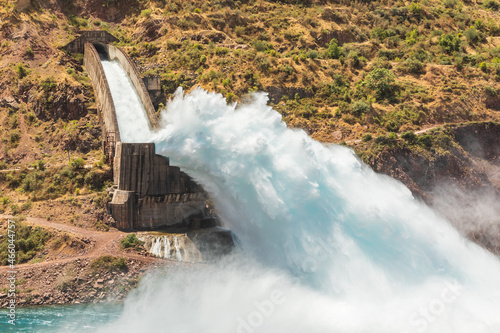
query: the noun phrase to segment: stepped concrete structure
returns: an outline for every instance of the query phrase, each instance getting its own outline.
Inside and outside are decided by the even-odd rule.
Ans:
[[[113,166],[114,188],[113,199],[108,205],[108,210],[115,220],[117,228],[124,230],[148,230],[171,226],[211,227],[216,223],[205,213],[207,197],[201,188],[187,175],[177,167],[170,165],[168,158],[155,154],[155,143],[125,143],[121,141],[115,106],[100,58],[99,53],[105,53],[110,60],[117,59],[128,74],[136,89],[145,108],[151,129],[156,129],[159,122],[145,84],[136,66],[129,56],[119,48],[110,44],[115,38],[106,32],[89,31],[83,34],[65,48],[71,52],[84,52],[84,66],[93,82],[102,129],[102,146],[107,159]],[[156,89],[160,82],[151,82],[145,81]]]

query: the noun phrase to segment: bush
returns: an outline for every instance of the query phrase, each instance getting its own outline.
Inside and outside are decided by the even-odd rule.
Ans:
[[[498,94],[497,90],[494,87],[490,86],[485,86],[484,89],[485,93],[490,96],[492,97],[496,97]]]
[[[365,113],[369,112],[371,108],[370,107],[368,104],[363,101],[355,101],[351,106],[351,113],[356,116],[358,117]]]
[[[337,43],[339,42],[335,39],[333,39],[329,42],[327,51],[325,52],[325,56],[326,58],[335,59],[339,59],[342,54],[342,49]]]
[[[108,174],[107,173],[102,171],[103,170],[92,170],[86,174],[84,178],[84,183],[90,187],[92,189],[100,189],[104,186],[106,181],[110,179]]]
[[[363,136],[362,139],[363,142],[367,142],[372,140],[373,138],[371,134],[367,134]]]
[[[318,52],[315,50],[308,50],[306,54],[307,58],[313,59],[317,59],[319,56]]]
[[[375,143],[377,144],[384,145],[388,143],[389,143],[389,139],[384,135],[380,135],[375,138]]]
[[[483,6],[488,9],[493,10],[498,10],[500,7],[499,3],[495,0],[486,0],[483,2]]]
[[[469,29],[465,31],[464,35],[465,35],[467,40],[469,44],[475,44],[479,41],[480,37],[478,32],[474,27],[470,27]]]
[[[412,12],[412,14],[415,16],[420,16],[422,10],[419,3],[413,2],[409,5],[408,9]]]
[[[409,132],[404,132],[401,136],[401,138],[411,143],[415,142],[416,136],[416,134],[412,131],[407,131]]]
[[[418,59],[412,58],[407,58],[403,63],[403,68],[409,72],[412,73],[418,74],[423,72],[424,70],[424,64],[420,61]]]
[[[39,252],[43,250],[46,242],[53,236],[40,227],[34,227],[17,222],[15,231],[16,231],[15,243],[16,247],[16,264],[20,264],[28,261],[32,258]],[[8,265],[8,238],[4,233],[4,236],[0,238],[0,260],[2,265]]]
[[[134,248],[137,250],[138,250],[143,246],[144,242],[139,240],[136,236],[135,234],[129,234],[124,238],[120,240],[121,246],[124,248]]]
[[[429,148],[432,147],[433,139],[431,135],[427,134],[422,134],[424,135],[419,136],[417,140],[419,144],[424,146],[425,147]]]
[[[96,272],[103,271],[127,271],[127,262],[125,258],[121,257],[117,257],[108,255],[104,255],[92,261],[90,265],[91,269]]]
[[[443,5],[447,8],[451,8],[449,9],[455,8],[456,4],[457,6],[458,0],[443,0]]]
[[[71,167],[74,169],[72,170],[82,169],[85,165],[85,161],[81,158],[76,158],[71,161]]]
[[[253,42],[253,46],[257,51],[262,52],[263,52],[269,49],[270,48],[267,42],[260,40],[256,40]]]
[[[11,131],[9,135],[9,139],[11,144],[15,144],[19,142],[21,137],[21,133],[18,131]]]
[[[396,76],[392,72],[387,69],[383,68],[376,68],[369,73],[365,79],[364,83],[368,88],[376,93],[378,97],[384,97],[388,95],[394,91],[395,87],[395,80]]]
[[[41,81],[40,85],[44,91],[46,93],[47,93],[52,90],[56,87],[56,82],[53,76],[50,76],[45,79]]]
[[[442,48],[444,52],[449,53],[456,52],[460,50],[461,45],[461,41],[458,36],[457,36],[450,34],[445,34],[440,37],[438,42],[439,44]]]
[[[20,63],[18,63],[15,69],[20,79],[21,79],[27,76],[28,74],[28,70]]]
[[[408,33],[407,32],[406,42],[410,45],[416,44],[418,36],[418,31],[415,29]]]
[[[146,9],[141,11],[141,16],[145,17],[147,18],[151,16],[152,12],[152,10],[150,9]]]

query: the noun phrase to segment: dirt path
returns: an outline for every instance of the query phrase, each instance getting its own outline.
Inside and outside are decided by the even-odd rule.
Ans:
[[[67,224],[54,222],[39,218],[28,217],[24,222],[32,225],[47,228],[54,229],[59,231],[66,232],[84,240],[89,243],[86,253],[81,255],[76,255],[61,259],[45,261],[39,263],[31,264],[27,263],[16,265],[16,270],[22,270],[28,268],[41,267],[73,261],[77,259],[83,259],[108,255],[121,256],[132,259],[137,259],[143,261],[154,261],[156,258],[148,257],[133,253],[125,252],[120,249],[120,240],[127,235],[127,233],[114,229],[107,232],[91,230]],[[11,219],[15,216],[0,214],[0,218]],[[7,265],[0,267],[0,273],[9,269]]]
[[[456,125],[460,125],[460,123],[447,123],[445,124],[437,125],[426,128],[421,130],[415,131],[413,132],[417,135],[422,134],[437,128],[443,127]],[[359,143],[363,140],[359,139],[355,139],[357,140],[352,140],[346,141],[346,144],[352,144]],[[397,134],[399,138],[400,136],[401,138],[401,134]]]

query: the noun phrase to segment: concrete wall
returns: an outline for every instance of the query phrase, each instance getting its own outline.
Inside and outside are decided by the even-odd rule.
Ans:
[[[98,54],[94,46],[89,43],[85,43],[84,66],[91,79],[94,89],[100,117],[102,122],[103,136],[103,145],[104,151],[108,159],[112,161],[114,155],[115,143],[121,141],[120,133],[117,120],[115,107],[114,104],[106,77]]]
[[[187,224],[191,217],[202,215],[206,202],[206,198],[203,194],[187,193],[184,194],[170,194],[163,197],[153,197],[149,196],[138,200],[138,217],[134,225],[134,229],[142,230],[155,228],[159,226],[166,226],[179,225],[185,223]]]
[[[134,85],[140,97],[149,119],[151,128],[154,129],[158,129],[159,121],[156,115],[154,107],[152,103],[147,89],[140,75],[138,68],[129,56],[119,48],[112,45],[107,45],[108,54],[111,61],[112,60],[117,59],[121,64],[127,73]]]
[[[67,44],[64,48],[72,53],[84,53],[85,49],[85,43],[98,43],[104,45],[120,41],[118,39],[106,31],[83,31],[80,36],[79,36],[74,40]]]
[[[116,190],[114,194],[113,199],[108,205],[111,214],[115,220],[117,228],[123,230],[141,230],[154,229],[159,227],[187,225],[191,218],[203,216],[203,209],[206,203],[206,197],[202,194],[197,193],[171,194],[163,196],[147,196],[139,200],[135,192],[129,191]]]
[[[136,192],[115,190],[113,197],[112,202],[108,203],[108,208],[110,212],[116,223],[116,227],[121,230],[133,230],[137,220],[137,197],[135,193]]]
[[[155,147],[154,143],[117,143],[114,164],[114,181],[118,186],[119,190],[136,192],[139,198],[147,196],[162,196],[168,194],[179,194],[192,192],[197,190],[197,187],[192,180],[177,167],[170,166],[168,158],[155,154]]]

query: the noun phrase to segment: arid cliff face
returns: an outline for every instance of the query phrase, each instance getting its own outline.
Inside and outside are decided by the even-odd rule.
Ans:
[[[391,146],[384,147],[378,154],[365,159],[377,172],[383,173],[395,178],[407,185],[417,198],[422,199],[434,208],[438,213],[443,215],[465,235],[495,253],[500,254],[500,124],[492,123],[477,123],[448,128],[429,134],[433,143],[428,149],[416,149],[410,145],[395,143]],[[447,149],[443,150],[442,145],[446,145]]]

